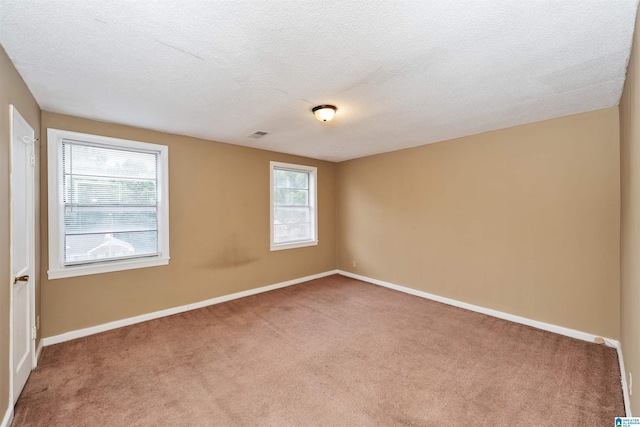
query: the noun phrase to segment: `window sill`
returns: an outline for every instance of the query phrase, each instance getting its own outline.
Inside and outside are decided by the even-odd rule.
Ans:
[[[291,243],[283,244],[272,244],[270,248],[271,251],[276,251],[290,249],[299,248],[304,247],[315,246],[319,245],[317,240],[312,240],[314,241],[308,241]]]
[[[111,263],[107,262],[100,264],[81,265],[72,267],[67,267],[48,271],[48,280],[97,274],[120,271],[135,269],[165,265],[169,264],[169,257],[156,258],[121,261]]]

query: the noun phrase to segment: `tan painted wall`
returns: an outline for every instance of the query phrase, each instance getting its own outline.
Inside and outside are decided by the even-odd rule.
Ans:
[[[637,20],[627,77],[620,105],[621,145],[621,306],[621,341],[627,379],[630,372],[636,375],[636,385],[640,379],[640,45],[640,34],[637,30],[640,20]],[[635,395],[630,396],[632,412],[636,416],[640,416],[640,392],[636,391]]]
[[[338,268],[358,274],[492,309],[616,339],[619,334],[619,131],[617,107],[344,162],[338,165]]]
[[[42,133],[45,140],[47,127],[169,145],[171,262],[166,266],[55,280],[42,279],[42,324],[44,337],[125,318],[327,271],[335,269],[335,210],[334,206],[335,164],[260,150],[44,112],[42,116]],[[270,252],[269,201],[269,160],[318,166],[319,246]],[[47,193],[42,191],[42,270],[47,271]],[[43,144],[41,187],[47,189],[46,149]]]
[[[9,332],[9,310],[11,278],[10,263],[10,168],[10,105],[13,104],[34,130],[37,138],[40,132],[40,110],[38,105],[1,46],[0,47],[0,275],[1,279],[0,284],[0,421],[9,407],[9,377],[11,369],[9,362],[10,349]],[[40,311],[39,286],[36,280],[36,314]],[[36,276],[40,275],[36,269]]]

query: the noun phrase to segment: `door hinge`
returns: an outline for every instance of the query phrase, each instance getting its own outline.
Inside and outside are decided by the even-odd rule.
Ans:
[[[30,164],[33,168],[35,165],[35,155],[36,154],[32,153],[30,155]]]
[[[32,327],[31,332],[31,339],[34,340],[37,338],[37,331],[36,327]]]

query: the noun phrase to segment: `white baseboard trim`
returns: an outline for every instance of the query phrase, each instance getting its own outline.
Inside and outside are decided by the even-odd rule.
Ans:
[[[373,284],[385,287],[416,296],[432,300],[453,306],[484,314],[547,331],[590,342],[594,342],[599,336],[576,330],[526,318],[471,304],[402,286],[341,270],[338,270],[338,274]],[[617,340],[607,338],[603,338],[607,346],[615,348],[617,352],[621,375],[621,384],[623,391],[626,416],[631,417],[630,403],[624,363],[621,348],[621,343]]]
[[[617,351],[621,376],[621,383],[623,391],[625,410],[627,417],[632,417],[630,401],[629,391],[627,379],[627,374],[625,368],[622,351],[621,345],[619,342],[615,347]]]
[[[10,427],[11,424],[13,420],[14,410],[14,409],[12,404],[10,404],[6,411],[4,416],[0,425],[0,427]]]
[[[568,328],[542,322],[495,310],[436,295],[406,287],[359,275],[345,271],[339,270],[338,274],[399,291],[424,298],[476,312],[488,315],[502,319],[571,337],[590,342],[594,342],[599,336],[575,330]],[[619,346],[620,343],[616,340],[605,338],[605,342],[612,347]]]
[[[37,346],[36,351],[35,359],[35,363],[34,370],[36,366],[37,367],[42,350],[44,346],[43,341],[41,338]]]
[[[42,338],[41,345],[48,346],[119,328],[151,320],[213,305],[244,297],[298,284],[304,282],[324,277],[338,273],[337,269],[325,272],[316,274],[271,285],[239,292],[185,305],[162,310],[90,327],[72,331],[49,337]]]

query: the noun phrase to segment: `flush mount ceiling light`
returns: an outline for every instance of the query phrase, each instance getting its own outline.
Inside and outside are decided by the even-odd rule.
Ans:
[[[320,105],[313,108],[312,111],[317,119],[324,122],[329,121],[333,118],[337,110],[336,106],[330,105]]]

